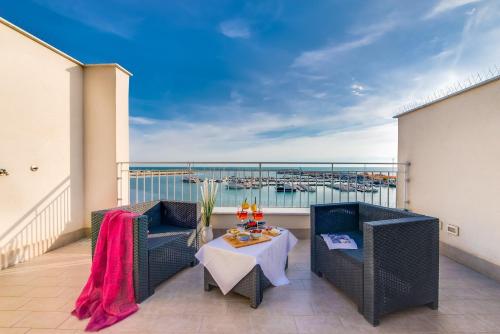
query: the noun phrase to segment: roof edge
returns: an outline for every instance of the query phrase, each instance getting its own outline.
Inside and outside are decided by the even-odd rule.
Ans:
[[[4,18],[0,16],[0,23],[1,23],[37,43],[43,46],[70,61],[74,62],[74,63],[83,67],[100,66],[111,66],[115,67],[119,69],[127,75],[132,76],[132,73],[117,63],[92,64],[85,64],[53,46],[47,43],[14,24]]]
[[[500,79],[500,74],[490,78],[470,86],[447,95],[434,100],[430,102],[425,103],[419,106],[398,114],[393,116],[392,118],[397,119],[401,117],[427,107],[443,101],[458,95],[462,94],[479,87],[489,84]]]
[[[85,64],[82,66],[87,67],[114,67],[120,70],[126,74],[130,76],[133,76],[133,74],[118,63],[98,63],[96,64]]]
[[[39,44],[47,48],[65,58],[81,66],[85,65],[84,64],[76,59],[47,43],[26,31],[12,23],[8,21],[2,17],[0,17],[0,23],[1,23],[10,28],[30,39]]]

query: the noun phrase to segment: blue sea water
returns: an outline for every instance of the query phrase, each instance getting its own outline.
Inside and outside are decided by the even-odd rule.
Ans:
[[[372,185],[379,191],[375,192],[360,192],[350,188],[350,191],[333,189],[327,186],[331,183],[331,179],[319,178],[316,186],[311,186],[317,191],[313,192],[277,192],[275,185],[265,185],[256,189],[227,189],[227,182],[218,183],[217,201],[216,206],[223,207],[238,207],[245,198],[250,202],[256,201],[262,207],[278,207],[295,208],[308,207],[312,204],[347,202],[352,201],[359,201],[392,207],[396,207],[396,188],[379,185]],[[201,183],[183,183],[183,179],[190,175],[159,175],[158,171],[164,171],[185,170],[186,168],[164,166],[166,167],[131,167],[130,171],[148,171],[143,175],[138,177],[130,176],[130,202],[134,203],[152,200],[168,200],[197,201],[201,199],[200,191]],[[199,167],[190,169],[195,177],[221,180],[229,177],[244,178],[254,178],[258,180],[259,176],[268,179],[280,181],[283,175],[278,173],[284,167],[267,167],[261,170],[255,167],[232,167],[228,168],[218,167]],[[332,169],[344,177],[360,175],[364,172],[387,175],[396,175],[395,171],[391,168],[380,167],[370,168],[369,172],[358,167],[340,167]],[[305,172],[331,172],[332,168],[309,167],[300,169]],[[296,175],[294,185],[305,180]]]

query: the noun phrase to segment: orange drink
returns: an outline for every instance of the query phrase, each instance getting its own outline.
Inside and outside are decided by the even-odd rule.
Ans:
[[[258,221],[262,221],[264,217],[264,213],[260,210],[258,210],[253,212],[253,216],[254,220]]]
[[[238,210],[236,214],[237,218],[241,221],[243,221],[247,219],[248,217],[248,212],[243,210]]]

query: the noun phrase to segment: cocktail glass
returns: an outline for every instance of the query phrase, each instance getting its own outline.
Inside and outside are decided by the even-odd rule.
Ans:
[[[241,221],[241,225],[248,217],[248,212],[242,209],[238,209],[236,214],[237,218]]]
[[[262,221],[264,217],[264,214],[262,210],[258,209],[258,210],[253,212],[253,219],[258,222]]]

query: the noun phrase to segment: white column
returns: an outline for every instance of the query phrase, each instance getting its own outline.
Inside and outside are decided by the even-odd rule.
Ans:
[[[128,204],[128,173],[119,173],[118,162],[129,161],[128,98],[129,79],[130,73],[118,66],[112,65],[86,65],[84,69],[84,161],[85,221],[88,227],[90,223],[90,213],[96,210],[115,207],[119,204]]]

